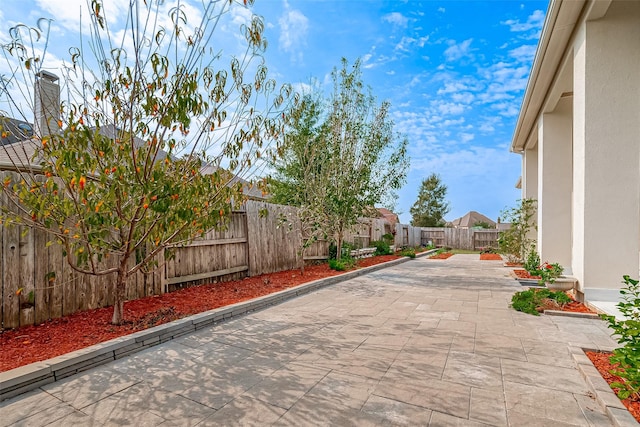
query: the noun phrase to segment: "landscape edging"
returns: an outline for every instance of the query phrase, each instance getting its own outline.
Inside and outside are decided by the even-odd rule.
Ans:
[[[630,427],[640,425],[631,414],[613,391],[609,385],[586,355],[586,351],[600,352],[603,349],[586,349],[578,347],[569,347],[572,356],[577,368],[585,380],[599,405],[604,409],[607,416],[614,426],[619,427]]]
[[[316,290],[375,271],[400,264],[412,260],[406,256],[398,259],[351,271],[338,275],[316,280],[260,297],[200,313],[100,343],[43,361],[37,362],[0,373],[0,402],[83,371],[121,358],[225,320],[265,308]],[[427,251],[416,255],[418,257],[425,256],[433,251]]]

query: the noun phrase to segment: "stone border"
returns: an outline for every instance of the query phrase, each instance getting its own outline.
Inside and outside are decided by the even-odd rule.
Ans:
[[[578,347],[568,347],[577,368],[589,386],[591,391],[595,396],[597,402],[605,411],[614,426],[619,427],[631,427],[640,425],[635,419],[616,395],[584,352],[589,351],[599,352],[603,349],[585,349]]]
[[[400,264],[412,260],[406,256],[398,259],[310,282],[250,300],[222,307],[180,319],[78,350],[43,361],[37,362],[0,373],[0,401],[7,399],[75,374],[143,350],[226,320],[284,302],[286,300],[347,280],[375,271]],[[428,251],[415,255],[419,257],[425,256],[435,251]]]
[[[590,319],[594,319],[599,320],[600,318],[597,313],[591,313],[575,312],[556,310],[544,310],[544,315],[560,316],[580,318]]]

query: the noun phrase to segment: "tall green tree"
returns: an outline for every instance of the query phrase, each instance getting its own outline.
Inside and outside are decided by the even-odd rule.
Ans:
[[[389,114],[390,105],[387,101],[378,104],[370,89],[362,82],[361,60],[356,60],[352,66],[343,58],[341,68],[332,71],[333,90],[326,102],[313,102],[303,103],[299,121],[293,120],[287,131],[285,156],[277,168],[276,179],[291,191],[285,192],[282,186],[273,186],[276,201],[285,199],[302,208],[307,221],[313,221],[314,227],[329,236],[337,244],[339,258],[345,233],[378,204],[385,202],[404,183],[408,166],[407,139],[393,130],[394,124]]]
[[[320,238],[326,238],[328,233],[322,207],[325,199],[328,182],[326,168],[330,160],[328,151],[323,141],[324,123],[323,101],[318,93],[309,93],[291,110],[283,147],[283,154],[272,163],[273,173],[268,179],[268,191],[272,196],[271,202],[297,207],[295,215],[280,218],[281,223],[285,225],[292,231],[300,233],[301,244],[299,249],[302,271],[304,271],[304,255],[306,250]]]
[[[234,176],[250,177],[257,162],[271,154],[284,131],[285,111],[294,94],[289,86],[278,87],[270,77],[261,56],[266,46],[263,21],[255,15],[240,27],[246,50],[238,56],[224,55],[210,46],[231,7],[244,7],[253,1],[205,1],[198,13],[188,13],[182,2],[173,8],[159,0],[129,3],[127,28],[122,32],[109,29],[102,0],[90,1],[90,49],[82,46],[70,49],[69,67],[62,71],[67,98],[59,107],[59,118],[49,117],[46,129],[37,128],[30,143],[36,148],[34,158],[12,157],[15,174],[4,182],[1,188],[11,205],[0,214],[4,225],[18,224],[44,229],[52,234],[52,243],[62,245],[69,265],[80,273],[115,276],[115,302],[112,323],[122,323],[126,279],[138,271],[156,268],[154,258],[170,245],[187,242],[210,229],[224,227],[233,207],[245,200],[240,183],[234,184]],[[55,42],[49,39],[45,21],[35,28],[19,25],[10,30],[11,42],[3,46],[11,76],[2,80],[1,102],[24,117],[32,116],[23,105],[36,109],[38,103],[15,100],[15,93],[31,93],[46,66],[46,47]],[[214,165],[206,175],[201,168],[202,164]],[[114,265],[103,262],[107,257],[118,260]],[[189,22],[192,17],[202,18],[197,22]],[[9,155],[16,152],[4,147]]]
[[[421,227],[440,227],[445,225],[444,216],[450,211],[450,205],[446,198],[447,186],[443,183],[438,175],[433,172],[427,179],[423,179],[419,191],[417,200],[409,210],[412,216],[411,225]]]

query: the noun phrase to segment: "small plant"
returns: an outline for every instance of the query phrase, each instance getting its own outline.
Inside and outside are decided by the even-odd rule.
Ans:
[[[536,203],[535,199],[522,199],[516,207],[504,210],[501,214],[502,219],[507,223],[511,223],[509,229],[499,232],[498,243],[500,253],[506,257],[508,262],[517,263],[522,262],[526,256],[529,248],[533,241],[530,237],[531,231],[537,229],[535,223],[536,207]]]
[[[416,257],[416,253],[414,248],[404,248],[400,253],[401,256],[405,256],[407,257],[414,258]]]
[[[537,271],[537,273],[540,277],[539,284],[549,283],[554,283],[556,278],[560,277],[564,270],[564,268],[558,263],[550,263],[546,262],[541,265]]]
[[[481,254],[498,254],[497,249],[490,246],[488,247],[486,247],[481,250]]]
[[[381,236],[382,241],[386,242],[387,244],[392,245],[394,242],[394,235],[390,233],[387,233]]]
[[[636,400],[640,399],[640,289],[638,280],[631,279],[627,274],[623,276],[625,287],[620,290],[623,300],[616,305],[626,320],[618,320],[612,315],[600,315],[607,322],[618,338],[617,342],[624,345],[614,350],[609,362],[619,365],[610,372],[620,377],[624,381],[611,383],[611,387],[618,390],[617,394],[619,398]]]
[[[540,267],[541,261],[537,251],[535,245],[532,244],[523,266],[524,269],[532,276],[538,276],[540,271]]]
[[[345,271],[353,268],[356,263],[354,259],[350,257],[344,257],[339,260],[335,259],[329,259],[329,268],[338,271]]]
[[[530,289],[525,291],[517,292],[512,296],[511,306],[514,310],[534,315],[539,315],[539,312],[543,310],[545,300],[550,300],[555,301],[558,305],[562,306],[572,301],[570,297],[565,292],[559,291],[551,291],[547,289]]]
[[[341,258],[343,258],[347,257],[347,258],[351,257],[351,251],[357,248],[356,247],[356,246],[347,242],[343,242]],[[329,259],[336,259],[337,257],[337,248],[336,244],[332,242],[329,246]]]
[[[376,248],[375,255],[390,255],[393,253],[388,242],[384,240],[379,240],[381,241],[372,241],[369,245]]]

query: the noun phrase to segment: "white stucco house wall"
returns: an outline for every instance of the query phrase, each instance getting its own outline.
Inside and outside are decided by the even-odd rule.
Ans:
[[[522,155],[522,176],[519,182],[523,198],[533,198],[538,200],[537,226],[537,245],[543,261],[558,262],[565,266],[566,273],[578,278],[579,296],[590,302],[603,302],[612,308],[618,299],[623,274],[636,278],[639,274],[640,234],[640,0],[551,0],[540,39],[511,145],[511,151]]]

